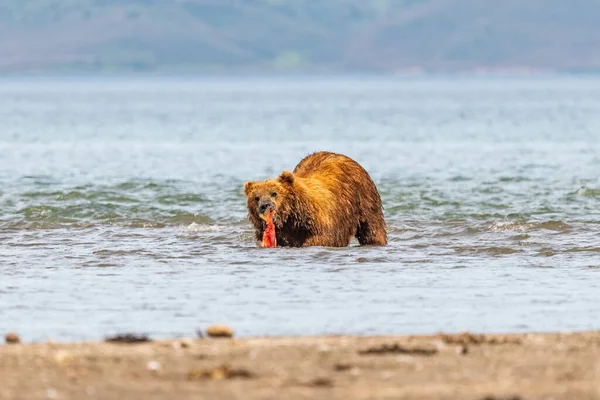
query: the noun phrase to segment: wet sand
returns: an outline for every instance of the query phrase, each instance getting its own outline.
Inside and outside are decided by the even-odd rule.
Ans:
[[[131,344],[104,342],[61,344],[0,344],[0,398],[5,399],[245,399],[488,399],[600,399],[600,331],[593,332],[495,335],[462,334],[450,335],[384,337],[350,337],[346,336],[219,339],[199,338],[155,341]]]

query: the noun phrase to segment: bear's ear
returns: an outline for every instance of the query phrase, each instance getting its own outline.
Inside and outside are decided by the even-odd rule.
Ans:
[[[244,185],[244,193],[247,197],[249,195],[253,188],[255,184],[255,182],[246,181]]]
[[[293,173],[287,170],[284,170],[279,177],[279,181],[283,184],[293,184],[295,178]]]

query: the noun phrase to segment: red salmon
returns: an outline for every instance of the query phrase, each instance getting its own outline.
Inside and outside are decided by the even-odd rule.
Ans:
[[[275,230],[275,226],[273,222],[273,216],[276,211],[272,210],[265,216],[265,220],[267,224],[266,230],[264,230],[262,242],[262,247],[269,247],[267,248],[277,247],[276,234]]]

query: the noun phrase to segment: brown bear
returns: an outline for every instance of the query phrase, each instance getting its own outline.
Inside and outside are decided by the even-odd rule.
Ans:
[[[342,247],[349,245],[353,237],[356,237],[360,245],[387,245],[387,235],[380,196],[374,183],[364,168],[358,163],[345,155],[328,152],[317,152],[307,156],[298,163],[293,172],[284,170],[279,177],[262,181],[246,182],[244,188],[250,220],[254,226],[256,240],[260,241],[266,226],[266,216],[271,211],[275,211],[273,219],[277,245],[291,247],[314,246]]]

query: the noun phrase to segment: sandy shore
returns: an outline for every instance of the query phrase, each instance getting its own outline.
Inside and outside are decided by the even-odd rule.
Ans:
[[[0,344],[0,399],[254,399],[504,399],[600,399],[600,331],[557,334],[472,335],[468,334],[451,335],[386,337],[319,337],[164,340],[132,344],[101,342],[74,344]]]

